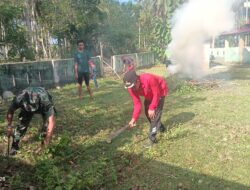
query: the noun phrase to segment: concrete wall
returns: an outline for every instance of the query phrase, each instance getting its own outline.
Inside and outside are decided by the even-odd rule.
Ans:
[[[240,48],[238,47],[227,47],[229,48],[225,48],[225,53],[224,62],[233,63],[241,63],[241,57]]]
[[[148,66],[155,64],[154,55],[152,52],[146,52],[142,53],[126,54],[120,55],[116,55],[112,56],[112,62],[113,70],[118,73],[121,73],[123,70],[123,64],[121,58],[122,56],[127,55],[129,57],[133,58],[134,61],[137,68]]]
[[[250,47],[245,47],[243,50],[243,64],[250,64]]]
[[[229,47],[225,48],[218,48],[210,49],[208,53],[211,55],[212,54],[214,55],[215,59],[214,61],[216,62],[223,63],[235,63],[242,64],[240,63],[246,64],[250,64],[250,47],[244,47],[242,51],[240,49],[242,48],[238,47]]]
[[[0,95],[4,91],[8,90],[9,91],[15,92],[21,89],[25,88],[29,86],[42,86],[47,88],[50,87],[57,86],[62,84],[71,83],[75,81],[74,74],[74,63],[73,59],[65,59],[61,60],[54,60],[42,61],[30,62],[12,63],[0,64]],[[92,59],[95,63],[97,67],[99,77],[102,75],[101,70],[102,65],[99,57],[93,57]]]

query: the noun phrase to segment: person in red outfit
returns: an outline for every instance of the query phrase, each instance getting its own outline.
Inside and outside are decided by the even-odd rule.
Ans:
[[[161,117],[164,104],[165,97],[168,93],[168,89],[167,84],[163,78],[149,73],[144,73],[139,75],[138,76],[134,70],[131,70],[126,72],[123,79],[125,87],[128,91],[133,101],[134,107],[132,118],[129,123],[130,128],[131,127],[135,126],[135,122],[138,120],[141,110],[141,103],[140,96],[144,96],[144,100],[145,114],[147,118],[150,123],[149,137],[151,144],[156,142],[156,135],[158,131],[163,132],[165,131],[165,127],[161,122]]]

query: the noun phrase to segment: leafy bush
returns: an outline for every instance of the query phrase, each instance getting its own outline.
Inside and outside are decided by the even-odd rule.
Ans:
[[[53,144],[39,159],[38,163],[36,167],[35,177],[42,189],[95,189],[99,189],[105,185],[116,182],[117,180],[115,165],[111,159],[111,156],[100,154],[102,152],[98,146],[93,147],[89,147],[81,146],[77,145],[78,151],[75,151],[75,148],[72,144],[70,136],[66,133],[62,135],[57,144]],[[81,154],[77,153],[81,152]]]
[[[200,88],[194,85],[188,84],[186,81],[184,84],[179,86],[179,88],[177,88],[176,93],[182,95],[184,95],[196,92],[201,90]]]
[[[49,149],[49,153],[53,154],[52,155],[52,157],[59,157],[66,158],[72,154],[72,150],[71,148],[72,144],[71,139],[69,135],[69,134],[66,133],[64,134],[60,137],[59,138],[59,143],[55,144],[52,145]]]

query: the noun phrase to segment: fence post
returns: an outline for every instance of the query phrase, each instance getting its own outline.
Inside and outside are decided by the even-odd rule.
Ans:
[[[136,58],[137,67],[140,67],[141,65],[139,62],[138,53],[135,54]]]
[[[13,87],[16,87],[15,78],[15,77],[12,73],[12,77]]]
[[[59,87],[59,80],[58,71],[58,67],[55,63],[53,58],[51,61],[51,62],[53,70],[53,79],[54,81],[53,82],[56,87]]]
[[[41,74],[40,70],[38,74],[39,74],[39,79],[40,85],[42,83]]]
[[[104,76],[103,61],[103,45],[101,41],[100,43],[100,66],[101,72],[101,76]]]
[[[27,72],[26,75],[27,84],[30,85],[29,76],[29,74]]]
[[[115,56],[112,56],[111,61],[112,59],[112,66],[114,71],[116,72],[116,64],[115,59],[116,61]]]
[[[100,66],[101,76],[104,76],[104,71],[103,60],[102,56],[96,56],[98,57],[100,62]]]

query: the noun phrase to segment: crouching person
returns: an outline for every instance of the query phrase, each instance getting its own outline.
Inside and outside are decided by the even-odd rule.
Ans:
[[[20,138],[24,136],[26,132],[30,122],[34,114],[40,114],[43,119],[43,123],[41,131],[42,145],[48,145],[52,137],[54,126],[55,128],[55,110],[51,95],[42,87],[29,87],[25,89],[14,98],[8,110],[7,117],[8,126],[7,129],[7,137],[13,136],[13,142],[11,148],[10,154],[15,155],[19,149]],[[12,127],[12,123],[14,112],[18,109],[20,109],[20,112],[18,116],[20,123],[14,130]]]
[[[161,117],[164,104],[165,97],[168,91],[167,85],[164,79],[158,76],[148,73],[144,73],[139,75],[138,76],[134,70],[130,70],[125,74],[123,79],[125,87],[128,91],[133,100],[134,108],[132,117],[129,123],[130,127],[135,126],[135,123],[139,117],[141,109],[141,103],[140,96],[144,96],[144,100],[145,114],[150,124],[149,134],[150,144],[156,143],[156,136],[158,131],[163,132],[165,131],[165,127],[161,122]]]

